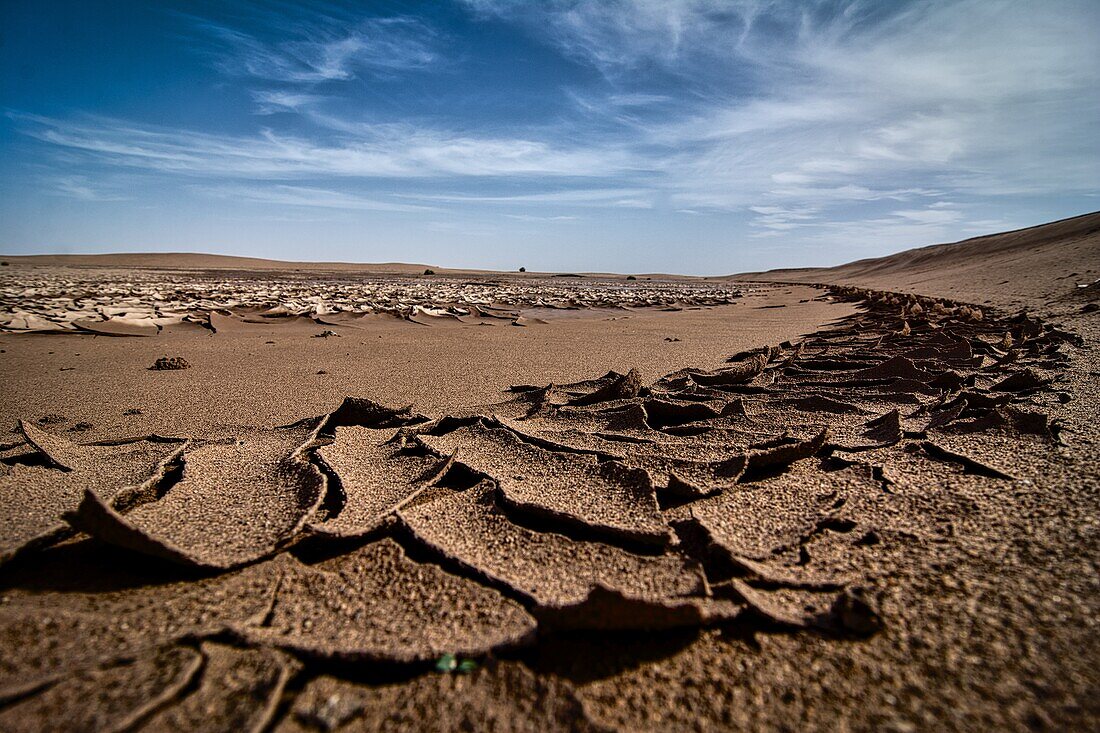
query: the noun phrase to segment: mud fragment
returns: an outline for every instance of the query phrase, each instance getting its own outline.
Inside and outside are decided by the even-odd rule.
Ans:
[[[353,427],[341,427],[337,428],[334,442],[319,449],[317,453],[324,465],[338,477],[343,494],[343,502],[335,516],[329,516],[326,521],[310,523],[309,529],[315,533],[346,538],[364,535],[376,529],[384,519],[438,480],[451,464],[450,457],[441,459],[433,455],[416,453],[393,438],[393,430]]]
[[[143,731],[225,731],[229,733],[259,733],[270,724],[289,678],[298,665],[291,657],[272,649],[240,649],[216,643],[205,643],[200,647],[204,663],[197,689],[146,719],[135,730]]]
[[[125,730],[163,703],[173,698],[188,685],[202,665],[201,656],[191,648],[172,647],[143,654],[132,661],[124,661],[102,668],[74,673],[44,691],[0,709],[0,729],[15,732],[21,731],[34,732],[52,729],[61,721],[65,730]]]
[[[254,643],[270,645],[314,657],[351,662],[413,663],[433,660],[446,653],[474,657],[531,643],[536,624],[523,608],[496,591],[447,573],[435,566],[416,563],[406,557],[400,546],[390,540],[382,540],[331,561],[323,568],[310,568],[284,556],[284,575],[268,618],[262,624],[238,625],[232,630],[239,638]]]
[[[324,496],[325,479],[318,469],[303,458],[301,451],[313,441],[314,431],[305,428],[239,431],[234,439],[207,442],[184,453],[184,477],[161,499],[138,506],[124,516],[115,511],[94,490],[86,490],[78,509],[65,517],[75,527],[109,543],[187,565],[223,569],[254,561],[269,555],[293,539],[313,515]],[[255,507],[264,507],[258,515]]]
[[[290,712],[276,729],[276,733],[303,733],[307,731],[365,731],[415,729],[432,732],[463,730],[520,731],[572,730],[581,733],[601,733],[608,730],[589,721],[582,704],[570,683],[554,676],[537,676],[520,662],[493,662],[467,675],[427,674],[405,683],[366,686],[324,676],[312,680],[295,701]]]
[[[504,501],[510,506],[546,518],[580,525],[606,534],[644,543],[666,545],[671,538],[670,531],[660,515],[652,482],[646,470],[630,468],[614,461],[599,462],[595,456],[552,452],[525,442],[507,430],[473,424],[441,436],[421,436],[421,440],[439,456],[454,455],[456,461],[498,482]]]
[[[624,606],[634,601],[646,602],[656,609],[664,600],[705,595],[705,583],[700,569],[673,555],[653,557],[639,555],[599,542],[574,540],[553,532],[538,532],[515,524],[495,503],[492,483],[485,482],[474,488],[400,511],[400,518],[418,540],[446,557],[534,602],[539,619],[554,619],[557,624],[580,628],[611,628],[608,621],[589,617],[581,610],[597,587],[620,594]],[[618,615],[619,628],[644,628],[645,616]],[[570,608],[568,619],[558,617]],[[604,613],[613,601],[604,602]]]
[[[22,421],[19,427],[28,442],[53,468],[17,464],[0,476],[0,505],[22,509],[0,513],[0,566],[22,552],[51,544],[71,533],[63,517],[78,507],[85,491],[94,491],[106,502],[122,509],[134,502],[148,497],[165,474],[168,465],[177,458],[187,445],[185,440],[151,437],[104,444],[78,444]]]

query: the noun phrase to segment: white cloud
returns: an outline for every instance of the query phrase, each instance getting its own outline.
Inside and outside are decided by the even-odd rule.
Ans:
[[[52,188],[55,193],[71,198],[87,201],[126,201],[129,197],[106,190],[102,185],[91,182],[86,176],[78,175],[48,177],[45,183]]]
[[[571,55],[600,69],[614,88],[603,105],[607,121],[622,123],[625,135],[658,148],[666,157],[639,146],[648,163],[666,174],[657,184],[677,203],[691,209],[742,210],[753,205],[815,206],[824,222],[834,215],[827,208],[891,199],[927,202],[936,195],[994,199],[1007,195],[1083,194],[1100,188],[1100,150],[1094,142],[1100,126],[1100,5],[1090,0],[1030,3],[1007,0],[932,0],[904,5],[849,2],[778,3],[767,0],[557,0],[536,4],[496,0],[466,0],[476,12],[519,22]],[[615,100],[636,92],[636,80],[651,66],[680,79],[683,115],[647,122],[637,116],[624,119]],[[903,210],[924,220],[946,223],[949,217],[917,207]],[[591,95],[575,96],[589,116],[602,108]],[[788,226],[791,222],[762,219],[761,226]]]
[[[299,92],[280,90],[253,90],[251,94],[257,106],[257,114],[273,114],[281,112],[296,112],[324,101],[325,97],[321,95]]]
[[[96,118],[78,122],[23,115],[17,117],[27,134],[60,147],[79,152],[108,163],[169,173],[250,178],[292,178],[324,176],[378,178],[557,176],[588,177],[625,172],[637,163],[622,151],[610,148],[556,146],[551,143],[531,139],[475,137],[404,125],[358,125],[357,134],[328,144],[266,130],[257,135],[232,137],[178,129],[137,126],[115,120]]]
[[[436,33],[417,19],[407,17],[369,18],[347,27],[338,19],[322,16],[300,26],[289,22],[283,23],[294,39],[275,43],[266,43],[252,36],[222,25],[204,22],[198,25],[224,47],[218,66],[228,73],[281,82],[317,83],[352,79],[359,72],[388,73],[428,67],[440,59],[435,47]]]
[[[341,191],[279,184],[239,185],[197,186],[196,189],[205,194],[227,199],[282,206],[308,207],[349,210],[365,210],[410,213],[432,211],[434,207],[396,203],[364,197]]]
[[[495,196],[484,196],[445,194],[398,194],[402,197],[441,202],[472,204],[528,204],[533,203],[571,205],[593,205],[602,206],[613,204],[618,201],[646,194],[647,189],[631,188],[608,188],[604,189],[574,189],[542,193]]]
[[[937,224],[952,223],[961,220],[963,216],[962,212],[948,209],[929,207],[931,208],[916,210],[904,210],[894,211],[892,215],[914,222],[926,224]]]

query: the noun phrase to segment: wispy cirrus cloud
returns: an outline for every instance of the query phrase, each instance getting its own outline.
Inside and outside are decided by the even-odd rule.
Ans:
[[[61,175],[59,176],[47,176],[44,180],[55,194],[84,201],[96,202],[113,201],[126,201],[131,197],[121,194],[112,188],[105,186],[99,181],[94,181],[83,175]]]
[[[323,102],[326,98],[325,96],[306,92],[279,90],[264,89],[262,90],[252,90],[251,95],[257,106],[257,114],[273,114],[281,112],[298,112]]]
[[[650,189],[638,188],[574,188],[565,190],[534,193],[491,196],[438,193],[424,194],[399,194],[399,196],[429,201],[463,204],[544,204],[578,206],[594,205],[598,206],[617,205],[624,201],[632,201],[651,193]]]
[[[162,172],[200,176],[280,179],[323,176],[373,178],[491,177],[542,176],[593,177],[625,172],[638,163],[622,149],[557,145],[543,141],[520,138],[476,137],[402,124],[360,125],[356,135],[326,142],[264,130],[253,136],[227,136],[180,129],[139,126],[117,120],[98,118],[64,120],[28,115],[12,115],[25,133],[64,149],[81,153],[103,163]]]
[[[343,191],[281,184],[260,186],[239,184],[234,185],[197,186],[193,188],[204,194],[226,199],[272,205],[331,209],[419,213],[437,210],[433,207],[393,202],[366,197]]]
[[[349,25],[345,19],[315,15],[304,21],[296,15],[291,22],[279,17],[276,22],[283,34],[277,41],[263,41],[252,35],[230,27],[201,20],[196,25],[218,43],[217,64],[225,73],[270,81],[298,83],[316,83],[350,80],[360,73],[383,74],[424,68],[435,64],[441,58],[435,46],[439,35],[430,27],[415,17],[365,18]]]
[[[575,96],[585,115],[599,114],[667,153],[661,185],[675,204],[693,211],[751,211],[761,229],[810,232],[860,203],[877,212],[877,201],[902,200],[917,203],[943,195],[995,200],[999,196],[1089,192],[1100,187],[1100,149],[1092,142],[1100,126],[1100,43],[1092,30],[1100,25],[1100,5],[1083,0],[1038,5],[1007,0],[934,0],[918,3],[813,2],[777,3],[766,0],[554,0],[536,5],[500,0],[466,0],[477,14],[520,24],[574,58],[599,68],[614,90],[603,103],[589,94]],[[647,92],[651,68],[678,80],[681,116],[624,114],[614,99]],[[910,206],[908,215],[875,219],[877,227],[941,226],[966,217]],[[758,210],[801,211],[797,217]]]

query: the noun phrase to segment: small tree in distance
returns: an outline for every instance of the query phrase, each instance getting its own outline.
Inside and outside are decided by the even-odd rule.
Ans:
[[[520,267],[518,271],[522,273],[526,272],[526,268],[524,267]]]

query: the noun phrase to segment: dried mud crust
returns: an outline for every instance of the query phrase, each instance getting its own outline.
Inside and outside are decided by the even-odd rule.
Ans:
[[[1064,448],[1065,368],[1080,345],[1078,337],[1025,315],[1000,319],[971,305],[837,287],[831,296],[858,301],[863,310],[827,332],[733,357],[718,370],[688,369],[647,383],[636,369],[570,384],[513,386],[508,400],[436,418],[351,398],[332,413],[279,429],[240,429],[194,441],[153,437],[109,444],[79,444],[24,423],[25,446],[6,450],[0,486],[10,498],[48,496],[4,528],[0,601],[0,720],[6,729],[33,729],[46,719],[100,728],[188,729],[205,719],[232,729],[335,730],[494,728],[504,730],[690,727],[695,713],[714,723],[715,702],[690,698],[696,688],[721,698],[752,683],[751,669],[711,679],[697,664],[728,665],[720,645],[755,636],[758,645],[806,645],[826,658],[845,646],[908,631],[912,618],[899,606],[929,603],[929,596],[909,597],[926,579],[912,577],[915,557],[951,556],[959,535],[989,498],[1026,491],[1036,457]],[[653,674],[663,664],[694,681],[662,688]],[[863,710],[855,728],[889,725],[892,718]],[[740,718],[739,723],[782,728],[780,720]],[[798,671],[775,669],[776,679],[799,680]],[[444,660],[473,659],[454,674]],[[638,699],[649,685],[664,699]]]
[[[488,282],[453,276],[412,277],[396,275],[350,276],[328,273],[322,276],[272,271],[266,278],[244,277],[226,278],[225,272],[196,270],[185,273],[127,268],[39,267],[14,269],[0,273],[0,332],[88,333],[103,336],[154,337],[164,328],[185,324],[218,332],[249,323],[291,322],[302,318],[319,325],[342,326],[376,318],[395,319],[415,325],[492,324],[535,325],[547,321],[524,313],[561,313],[591,309],[659,308],[669,310],[734,303],[745,295],[742,289],[729,283],[662,280],[635,282],[598,278],[491,278]],[[175,357],[158,361],[154,369],[188,368],[185,360]],[[325,328],[318,335],[339,335]]]

